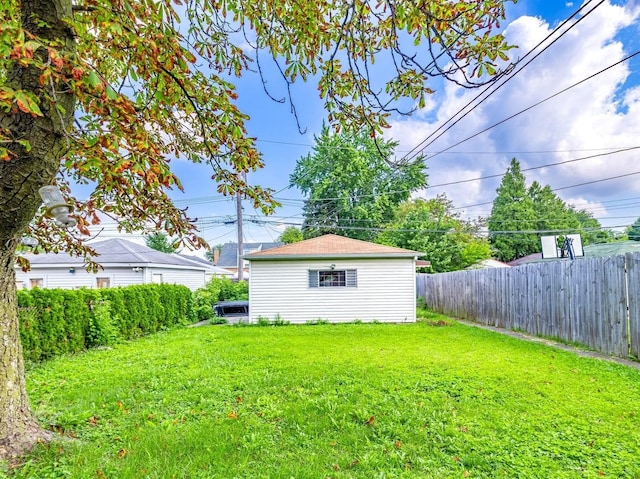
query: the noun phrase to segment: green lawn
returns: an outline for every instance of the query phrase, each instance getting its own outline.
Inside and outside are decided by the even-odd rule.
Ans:
[[[422,323],[407,325],[360,324],[270,327],[239,327],[217,326],[175,330],[103,350],[50,361],[29,372],[28,381],[32,403],[42,423],[75,438],[40,447],[9,475],[13,477],[46,478],[393,478],[503,477],[508,478],[640,477],[640,371],[617,364],[578,357],[573,354],[459,324],[447,326]]]

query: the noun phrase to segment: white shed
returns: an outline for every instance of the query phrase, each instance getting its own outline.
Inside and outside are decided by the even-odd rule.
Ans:
[[[217,274],[212,264],[208,265],[192,259],[188,259],[175,254],[167,254],[133,242],[117,238],[89,244],[99,254],[93,259],[104,268],[95,273],[86,271],[83,258],[63,253],[29,254],[24,256],[30,261],[31,269],[25,272],[16,266],[16,277],[17,287],[29,289],[34,287],[74,289],[83,287],[96,288],[125,286],[139,284],[158,283],[181,284],[193,290],[203,287],[213,274]]]
[[[416,322],[416,293],[415,262],[419,252],[361,241],[331,234],[270,249],[244,256],[250,263],[249,300],[249,322],[257,322],[260,317],[270,320],[279,319],[293,323],[303,323],[322,320],[334,323],[359,321],[368,322]]]

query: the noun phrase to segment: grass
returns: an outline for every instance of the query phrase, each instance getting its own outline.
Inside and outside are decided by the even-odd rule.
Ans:
[[[456,323],[445,318],[423,315],[423,322],[407,325],[364,324],[269,327],[205,327],[170,331],[105,350],[50,361],[28,372],[28,383],[32,404],[42,423],[72,438],[39,447],[7,475],[17,478],[451,478],[555,478],[640,477],[640,373],[636,369],[573,354]]]

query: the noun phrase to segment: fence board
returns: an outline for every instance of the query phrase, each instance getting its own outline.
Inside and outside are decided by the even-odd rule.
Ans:
[[[441,313],[507,329],[518,329],[533,334],[578,342],[608,354],[625,357],[629,354],[640,358],[640,252],[623,256],[604,258],[584,258],[577,260],[559,260],[525,265],[513,268],[500,268],[428,275],[419,274],[416,283],[419,296],[425,300],[429,308]]]
[[[625,257],[627,270],[628,306],[628,324],[629,322],[628,334],[630,355],[636,358],[640,358],[640,255],[628,253]]]

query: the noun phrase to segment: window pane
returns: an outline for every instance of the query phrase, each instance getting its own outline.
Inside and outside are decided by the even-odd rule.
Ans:
[[[346,271],[335,271],[331,270],[329,271],[319,271],[319,287],[342,287],[346,286]]]

